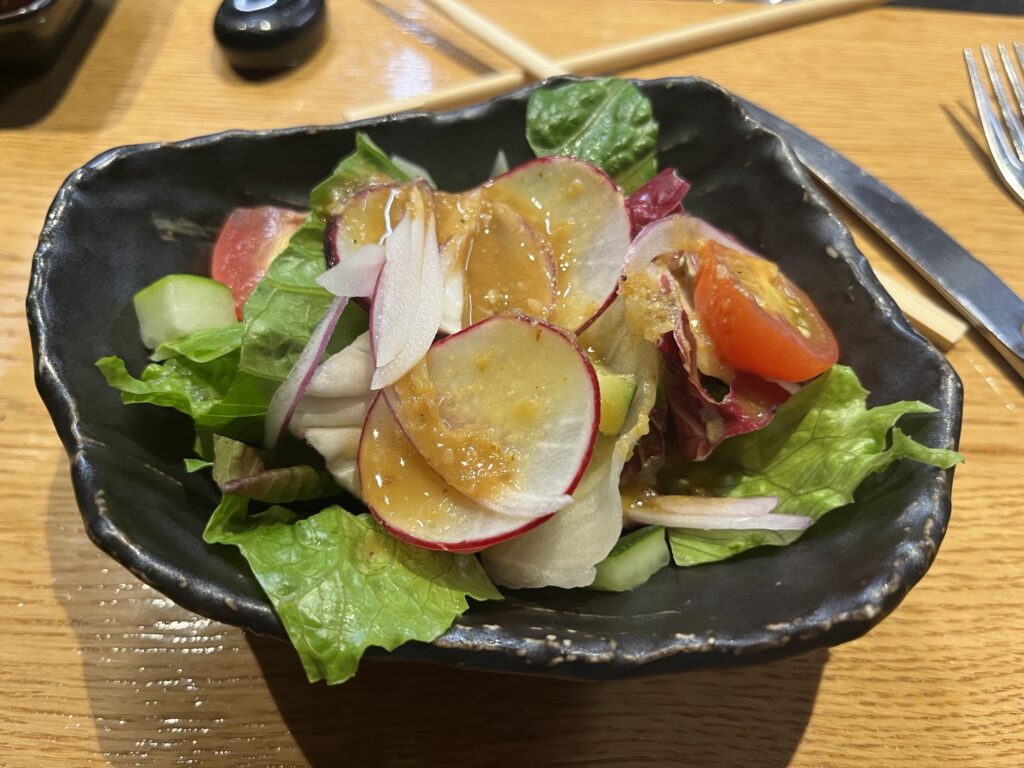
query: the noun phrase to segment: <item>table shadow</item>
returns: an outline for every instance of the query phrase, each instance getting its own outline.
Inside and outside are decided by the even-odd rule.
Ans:
[[[393,766],[445,765],[532,766],[665,765],[779,768],[789,765],[806,729],[829,652],[824,649],[762,666],[712,670],[606,682],[584,682],[479,672],[410,662],[364,661],[356,677],[340,686],[308,685],[292,648],[273,639],[246,636],[280,712],[298,746],[312,766],[354,765]]]

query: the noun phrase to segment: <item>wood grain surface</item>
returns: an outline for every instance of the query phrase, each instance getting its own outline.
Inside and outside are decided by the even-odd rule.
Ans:
[[[211,38],[214,3],[202,0],[97,0],[64,61],[34,86],[0,76],[0,484],[5,500],[0,539],[0,766],[550,765],[833,766],[1018,766],[1024,763],[1024,548],[1021,386],[973,332],[948,354],[964,381],[966,398],[961,448],[969,460],[955,475],[953,520],[933,568],[895,613],[864,638],[840,647],[761,667],[594,684],[480,674],[413,664],[367,663],[353,682],[337,688],[307,685],[290,648],[190,614],[138,582],[85,538],[70,486],[67,462],[35,389],[23,307],[31,256],[48,204],[65,175],[110,145],[179,138],[227,129],[334,122],[345,109],[470,80],[477,75],[400,31],[367,1],[332,2],[330,40],[307,65],[275,79],[247,82],[228,70]],[[883,8],[779,32],[630,72],[643,77],[696,74],[716,80],[809,130],[886,180],[1024,294],[1024,214],[1001,188],[979,148],[960,51],[965,46],[1024,38],[1024,19]],[[751,7],[679,0],[475,0],[473,5],[554,58]],[[420,2],[389,1],[495,67],[509,66]],[[912,273],[860,226],[853,227],[859,243],[878,269],[914,284]]]

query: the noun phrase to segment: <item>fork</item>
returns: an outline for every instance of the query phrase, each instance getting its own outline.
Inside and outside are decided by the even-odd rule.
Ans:
[[[982,45],[980,50],[986,72],[1002,116],[1002,121],[994,108],[971,49],[964,49],[965,61],[982,128],[989,148],[992,161],[1004,182],[1020,203],[1024,207],[1024,84],[1017,70],[1017,65],[1024,71],[1024,46],[1016,41],[1013,46],[1017,61],[1016,67],[1006,45],[998,44],[999,57],[1002,63],[1002,75],[988,47]],[[1004,75],[1009,83],[1016,100],[1016,106],[1011,103],[1003,84]]]

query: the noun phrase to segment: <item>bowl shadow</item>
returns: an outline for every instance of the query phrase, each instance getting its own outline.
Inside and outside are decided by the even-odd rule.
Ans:
[[[292,648],[278,641],[249,634],[247,639],[287,728],[311,766],[336,766],[341,755],[353,763],[379,766],[444,765],[531,766],[670,765],[775,768],[789,765],[806,729],[829,652],[825,649],[756,667],[710,670],[614,681],[584,682],[473,671],[425,664],[379,660],[364,663],[357,677],[340,686],[308,685]]]
[[[147,586],[103,554],[85,537],[63,460],[51,481],[46,523],[53,592],[75,634],[89,708],[79,719],[94,728],[103,757],[112,763],[141,760],[152,766],[250,764],[332,766],[341,763],[379,766],[462,765],[515,766],[671,765],[779,768],[790,763],[810,719],[828,653],[823,649],[765,665],[604,682],[582,682],[471,671],[428,664],[373,659],[364,663],[357,677],[340,686],[309,685],[291,646],[191,614]]]

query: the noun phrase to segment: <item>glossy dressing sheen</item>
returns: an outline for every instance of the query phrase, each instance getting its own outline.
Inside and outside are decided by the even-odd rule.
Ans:
[[[464,423],[457,423],[441,414],[442,401],[430,376],[430,366],[425,359],[393,386],[394,407],[400,410],[403,430],[430,467],[444,467],[447,479],[467,496],[477,499],[496,498],[503,488],[516,488],[516,456],[504,446],[497,429]],[[517,398],[507,398],[497,403],[492,403],[492,408],[504,406],[499,423],[514,419],[526,429],[530,429],[540,412],[540,404]],[[501,350],[493,347],[483,351],[474,360],[475,367],[482,371],[490,366]],[[465,387],[481,387],[477,379],[466,377]],[[469,392],[465,389],[459,394],[479,397],[485,394]]]
[[[359,457],[362,495],[365,502],[387,526],[410,534],[425,541],[447,541],[461,539],[461,531],[473,527],[468,518],[474,506],[427,465],[399,426],[383,397],[379,396],[369,412],[364,429]]]

